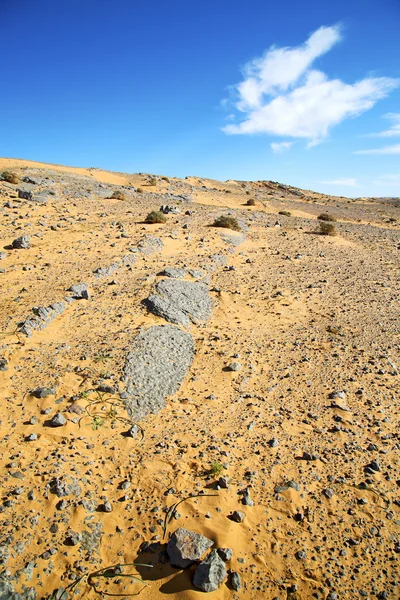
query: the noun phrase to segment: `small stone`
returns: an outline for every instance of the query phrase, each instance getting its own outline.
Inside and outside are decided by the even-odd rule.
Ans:
[[[23,235],[16,239],[12,242],[12,248],[17,249],[29,249],[30,247],[30,237],[27,235]]]
[[[244,513],[240,511],[235,511],[229,516],[230,520],[231,520],[238,523],[242,523],[244,521],[245,517],[245,513]]]
[[[78,284],[70,287],[68,291],[72,292],[74,298],[79,299],[89,299],[90,297],[90,292],[87,284]]]
[[[241,363],[237,362],[231,362],[227,367],[228,370],[234,372],[240,371],[242,368],[242,367]]]
[[[229,478],[225,476],[226,477],[220,477],[217,482],[218,486],[222,489],[228,489],[229,485]]]
[[[274,448],[279,446],[280,444],[279,440],[277,438],[273,438],[267,442],[270,448]]]
[[[217,550],[218,554],[223,561],[226,562],[230,561],[233,555],[233,550],[229,548],[218,548]]]
[[[7,371],[8,369],[8,361],[5,359],[0,359],[0,371]]]
[[[335,493],[334,489],[330,488],[326,488],[323,492],[326,498],[331,499],[335,494]]]
[[[45,398],[50,395],[55,395],[57,391],[53,388],[40,387],[31,392],[31,395],[35,397],[40,399]]]
[[[109,513],[113,511],[111,503],[107,500],[103,503],[103,511],[107,513]]]
[[[32,433],[25,437],[25,441],[29,441],[28,442],[37,440],[38,439],[38,435],[36,433]]]
[[[66,418],[64,417],[62,413],[56,413],[51,419],[48,424],[52,427],[59,427],[65,425],[67,422]]]
[[[232,587],[235,591],[239,591],[241,588],[242,587],[241,578],[239,574],[239,573],[232,571],[230,574],[230,583]]]

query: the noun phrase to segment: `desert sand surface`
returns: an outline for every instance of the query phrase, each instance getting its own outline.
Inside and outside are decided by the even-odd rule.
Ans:
[[[13,171],[19,183],[0,182],[0,374],[1,502],[0,577],[11,598],[93,598],[116,594],[123,598],[193,600],[206,596],[213,600],[392,599],[400,598],[400,319],[400,200],[385,198],[338,198],[270,182],[215,181],[192,176],[185,179],[68,167],[7,158],[0,159],[0,171]],[[164,407],[137,420],[130,410],[125,367],[136,338],[153,327],[166,332],[165,325],[186,333],[194,345],[194,357],[175,393],[168,394]],[[226,562],[227,575],[214,591],[204,592],[194,586],[193,579],[199,560],[184,570],[171,565],[166,548],[169,538],[180,527],[209,537],[215,549],[230,548],[233,556]],[[164,279],[202,292],[207,316],[169,322],[162,311],[155,315],[147,300]],[[337,236],[319,235],[320,213],[334,216]],[[145,224],[146,214],[163,206],[171,207],[164,224]],[[241,231],[210,226],[221,214],[236,218]],[[109,577],[92,578],[90,574],[115,564],[137,564],[108,572]],[[68,289],[81,283],[88,287],[82,297]],[[20,236],[28,236],[27,248],[12,246]],[[165,268],[181,270],[168,278]],[[61,303],[46,313],[37,310]],[[122,576],[134,573],[142,582]],[[240,575],[240,588],[231,573]],[[241,522],[231,519],[238,510]],[[117,190],[124,199],[111,198]]]

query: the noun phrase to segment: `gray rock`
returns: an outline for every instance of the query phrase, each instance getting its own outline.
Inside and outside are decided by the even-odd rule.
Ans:
[[[89,299],[90,297],[90,292],[88,288],[87,284],[81,283],[83,284],[79,284],[71,286],[68,291],[72,292],[74,298],[79,299]]]
[[[29,441],[34,441],[38,439],[38,435],[36,433],[32,433],[27,436],[26,436],[25,440],[31,442]]]
[[[147,235],[143,237],[138,246],[139,251],[147,255],[153,254],[153,253],[161,251],[164,245],[162,240],[155,236]]]
[[[326,488],[323,492],[326,498],[331,499],[335,494],[335,492],[333,488]]]
[[[160,212],[161,212],[164,214],[180,214],[181,211],[180,211],[179,207],[175,206],[166,205],[162,205],[160,208]]]
[[[48,424],[52,427],[59,427],[64,425],[68,422],[62,413],[56,413],[51,419]]]
[[[124,375],[128,397],[126,401],[128,411],[134,420],[142,419],[150,413],[157,413],[165,404],[167,397],[176,393],[188,370],[192,363],[195,352],[195,346],[192,336],[176,327],[169,325],[164,326],[155,326],[143,331],[135,338],[125,364]]]
[[[194,323],[203,322],[207,322],[211,316],[213,305],[213,301],[209,295],[208,288],[204,284],[172,279],[164,279],[157,284],[156,289],[157,294],[152,295],[148,298],[147,303],[149,310],[155,314],[164,318],[168,321],[185,326],[189,326],[191,321]]]
[[[243,368],[242,367],[241,363],[237,362],[231,362],[227,367],[228,370],[231,371],[239,371]]]
[[[17,249],[29,249],[30,247],[30,237],[27,235],[23,235],[16,239],[12,242],[12,248]]]
[[[0,371],[7,371],[8,369],[8,361],[5,359],[0,359]]]
[[[57,394],[56,393],[56,388],[38,387],[32,393],[31,391],[31,395],[37,398],[45,398],[48,396]]]
[[[167,552],[171,565],[183,569],[188,567],[201,558],[205,553],[214,543],[213,541],[198,533],[183,528],[179,528],[174,532],[169,541],[167,547]],[[225,566],[222,560],[219,559],[221,563]]]
[[[12,583],[5,578],[2,573],[0,577],[0,600],[37,600],[37,594],[34,588],[27,588],[23,591],[19,593],[15,592]]]
[[[233,555],[233,553],[232,549],[228,548],[218,548],[217,550],[218,554],[223,561],[226,562],[230,561]]]
[[[7,258],[7,254],[4,252],[0,252],[0,260],[5,260]]]
[[[31,200],[33,199],[33,195],[31,191],[28,190],[18,189],[18,198],[29,200]]]
[[[230,583],[232,587],[235,591],[239,591],[241,588],[242,587],[241,578],[239,574],[240,573],[234,572],[232,571],[230,574]]]
[[[231,514],[230,519],[233,521],[238,523],[242,523],[243,522],[245,518],[245,514],[243,512],[239,511],[235,511]]]
[[[217,590],[225,580],[227,575],[226,567],[224,562],[221,558],[216,550],[212,550],[205,560],[200,563],[195,572],[193,580],[193,585],[198,589],[204,592],[211,592]]]
[[[161,273],[162,276],[164,276],[177,279],[184,279],[186,275],[186,269],[182,268],[178,268],[166,267]]]

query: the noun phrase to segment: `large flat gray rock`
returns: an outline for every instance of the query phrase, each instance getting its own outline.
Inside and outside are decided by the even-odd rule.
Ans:
[[[147,305],[150,311],[172,323],[189,326],[191,322],[196,323],[203,322],[207,322],[211,316],[213,307],[213,302],[209,294],[207,286],[201,283],[197,283],[169,278],[159,282],[156,287],[156,294],[151,295],[147,300]]]
[[[165,405],[167,397],[176,393],[191,366],[195,352],[195,347],[192,335],[174,326],[165,325],[163,326],[154,326],[140,333],[135,339],[126,361],[124,372],[128,396],[126,400],[127,408],[133,420],[139,420],[151,413],[156,413]]]
[[[207,556],[205,560],[200,563],[195,572],[193,580],[193,585],[197,588],[204,592],[211,592],[217,590],[225,580],[227,575],[226,567],[224,561],[221,559],[216,550],[212,550],[212,552]]]

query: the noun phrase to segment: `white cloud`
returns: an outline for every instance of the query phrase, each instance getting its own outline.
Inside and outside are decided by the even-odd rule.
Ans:
[[[340,178],[338,179],[326,181],[319,181],[318,183],[322,184],[337,185],[341,186],[358,187],[357,179],[355,178]]]
[[[400,113],[389,113],[383,116],[393,122],[390,128],[378,133],[369,134],[374,137],[391,137],[400,136]]]
[[[379,100],[400,84],[400,80],[384,77],[363,79],[353,84],[347,84],[337,79],[330,80],[323,72],[309,68],[317,58],[329,50],[341,39],[339,26],[320,28],[309,37],[304,45],[292,48],[271,48],[261,57],[250,62],[243,70],[245,79],[235,87],[237,98],[235,105],[238,110],[247,115],[239,124],[229,124],[222,129],[229,134],[251,134],[260,133],[308,139],[310,145],[316,144],[328,135],[330,129],[348,117],[356,116],[369,109]]]
[[[387,146],[379,148],[370,149],[355,151],[354,154],[365,155],[395,155],[400,154],[400,144],[394,144],[396,145]]]
[[[278,154],[290,149],[292,147],[293,143],[294,142],[277,142],[275,143],[271,143],[270,146],[275,154]]]
[[[400,187],[400,173],[396,174],[387,174],[378,176],[376,180],[372,182],[377,185],[387,186],[394,187]]]

